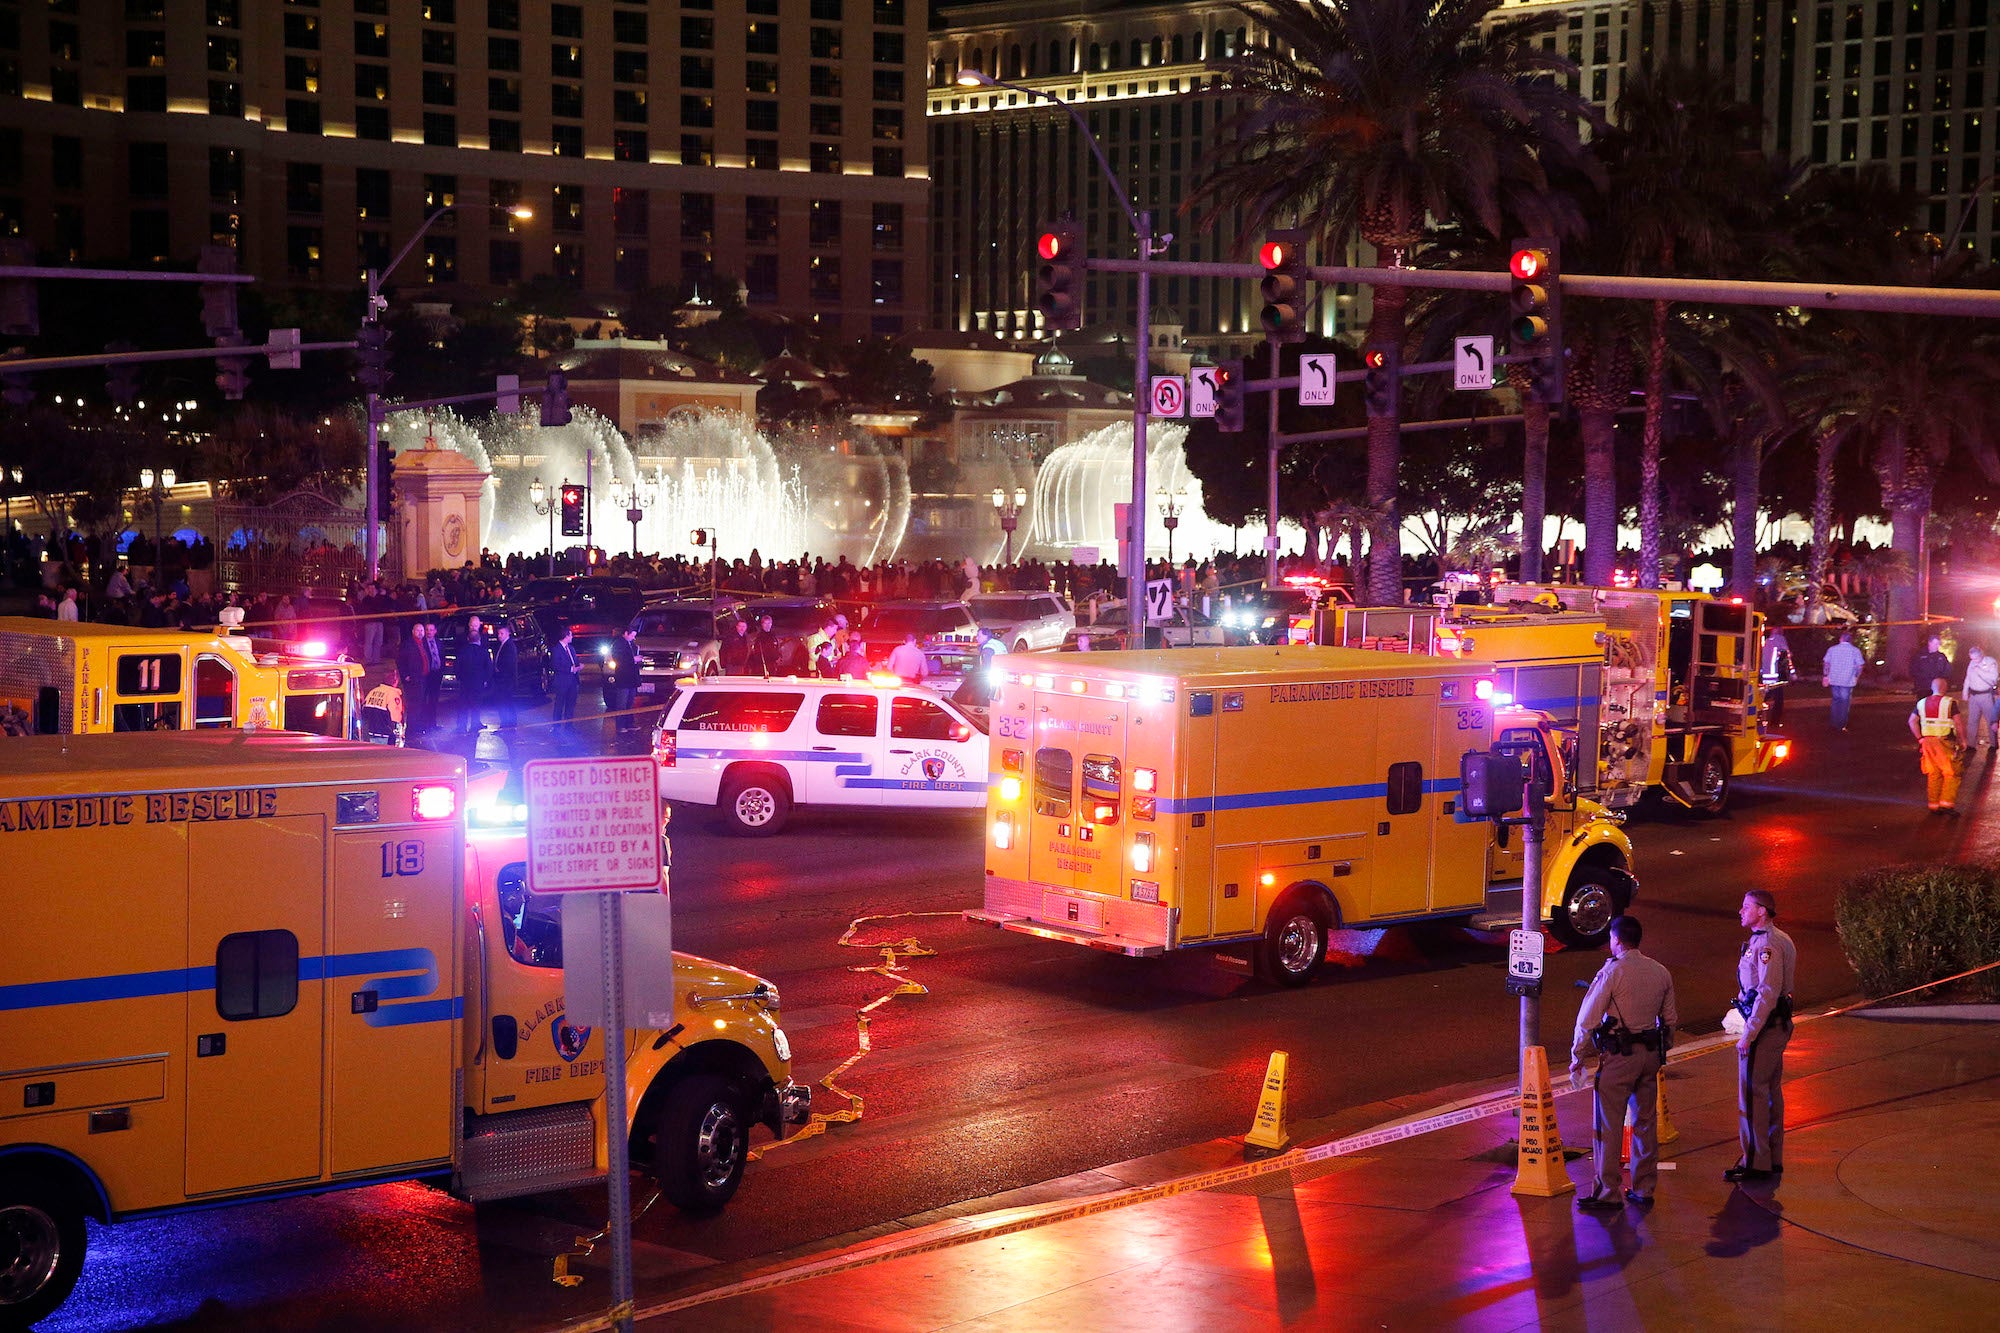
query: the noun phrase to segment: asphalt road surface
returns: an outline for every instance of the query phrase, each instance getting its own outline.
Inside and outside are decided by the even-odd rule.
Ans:
[[[838,946],[853,921],[861,944],[915,938],[936,955],[908,959],[905,973],[929,993],[895,997],[874,1015],[871,1051],[842,1082],[866,1102],[862,1120],[775,1150],[750,1168],[740,1195],[723,1216],[693,1221],[659,1203],[637,1221],[635,1254],[641,1303],[714,1276],[712,1271],[934,1210],[1247,1129],[1269,1052],[1290,1051],[1293,1130],[1352,1120],[1372,1104],[1513,1073],[1518,1007],[1503,991],[1504,940],[1436,926],[1339,934],[1324,977],[1302,991],[1281,991],[1218,966],[1205,952],[1138,961],[965,924],[956,913],[978,903],[982,875],[979,819],[803,813],[776,839],[732,839],[704,810],[688,809],[673,821],[675,945],[760,972],[781,986],[798,1078],[816,1080],[856,1049],[856,1009],[890,990],[873,950]],[[393,1185],[96,1228],[82,1286],[50,1328],[533,1329],[605,1307],[607,1249],[572,1262],[584,1284],[566,1289],[551,1281],[551,1259],[604,1224],[602,1188],[475,1209],[420,1185]],[[1994,766],[1986,751],[1969,768],[1960,821],[1928,816],[1900,701],[1862,702],[1848,734],[1829,733],[1823,702],[1792,700],[1796,759],[1780,772],[1742,785],[1723,819],[1656,814],[1633,821],[1647,951],[1674,970],[1685,1029],[1714,1031],[1733,989],[1742,889],[1771,888],[1800,949],[1797,1000],[1806,1009],[1849,995],[1854,985],[1834,937],[1834,897],[1850,876],[1887,863],[1991,854]],[[1603,956],[1559,952],[1550,958],[1543,1031],[1558,1065],[1587,979]],[[511,758],[544,751],[547,733],[521,732]],[[490,734],[481,757],[503,757]],[[821,1088],[819,1109],[841,1104]]]

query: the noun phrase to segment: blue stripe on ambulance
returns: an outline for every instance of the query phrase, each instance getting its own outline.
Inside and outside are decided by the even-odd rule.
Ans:
[[[989,789],[987,782],[959,781],[889,778],[848,778],[844,784],[847,788],[861,788],[891,790],[935,791],[952,792],[983,792]]]
[[[303,957],[299,961],[299,979],[303,982],[360,976],[370,973],[417,971],[419,975],[371,978],[363,988],[376,990],[380,998],[413,1002],[383,1005],[362,1017],[371,1026],[395,1026],[452,1020],[463,1016],[462,998],[428,999],[438,990],[439,978],[435,954],[430,949],[408,949]],[[208,992],[215,988],[215,967],[199,967],[0,986],[0,1012],[104,1001]]]
[[[1213,797],[1159,798],[1158,808],[1163,814],[1199,813],[1352,800],[1387,799],[1388,791],[1387,783],[1363,783],[1341,786],[1217,795]],[[1425,794],[1457,793],[1461,786],[1460,779],[1450,778],[1427,779],[1424,784]]]

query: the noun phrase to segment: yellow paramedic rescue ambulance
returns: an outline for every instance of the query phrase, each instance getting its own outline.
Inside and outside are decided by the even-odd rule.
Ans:
[[[1328,644],[1461,660],[1491,668],[1498,688],[1514,695],[1518,705],[1548,712],[1557,727],[1575,732],[1577,755],[1596,757],[1578,763],[1578,791],[1612,809],[1628,808],[1653,788],[1690,809],[1718,815],[1726,807],[1733,777],[1764,772],[1789,757],[1791,740],[1765,724],[1759,665],[1764,618],[1748,606],[1695,592],[1502,583],[1494,588],[1492,605],[1335,607],[1322,638]]]
[[[86,1224],[230,1201],[426,1177],[475,1202],[589,1183],[605,1174],[602,1033],[566,1023],[558,903],[526,893],[526,836],[511,806],[474,812],[499,826],[467,835],[463,762],[456,757],[281,733],[222,732],[149,736],[27,737],[0,746],[0,901],[8,938],[0,957],[0,1329],[25,1329],[64,1300],[82,1271]],[[792,1084],[775,989],[736,969],[675,953],[675,1025],[627,1035],[629,1140],[675,1203],[698,1212],[722,1207],[740,1182],[751,1125],[761,1119],[776,1133],[807,1115],[809,1095]]]
[[[1573,795],[1545,717],[1505,706],[1483,665],[1303,645],[1001,657],[999,694],[993,704],[984,906],[970,920],[1136,956],[1201,945],[1253,945],[1259,972],[1282,985],[1304,985],[1324,958],[1329,930],[1454,917],[1482,929],[1504,929],[1520,921],[1521,842],[1483,822],[1460,822],[1456,808],[1461,756],[1502,739],[1533,742],[1551,785],[1541,912],[1564,942],[1594,948],[1635,892],[1630,845],[1616,817]]]
[[[336,737],[348,736],[356,718],[363,668],[355,663],[258,649],[248,637],[0,616],[0,711],[9,714],[13,728],[36,734],[232,729],[280,729]]]

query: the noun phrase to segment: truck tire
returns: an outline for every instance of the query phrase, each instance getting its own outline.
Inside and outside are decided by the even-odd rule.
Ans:
[[[1724,813],[1730,796],[1732,760],[1729,750],[1722,744],[1712,742],[1702,748],[1698,756],[1694,786],[1698,799],[1696,809],[1707,816],[1714,817]]]
[[[84,1212],[72,1190],[52,1174],[31,1166],[0,1171],[0,1331],[26,1330],[49,1315],[69,1296],[81,1275],[87,1238]]]
[[[744,836],[770,836],[781,830],[787,821],[792,805],[788,784],[781,777],[766,771],[752,771],[730,775],[723,787],[720,807],[731,830]]]
[[[1257,948],[1258,971],[1266,981],[1293,989],[1308,984],[1325,958],[1329,927],[1323,909],[1306,896],[1294,896],[1281,903],[1268,919],[1265,936]]]
[[[677,1207],[694,1215],[720,1212],[739,1188],[747,1159],[751,1121],[729,1081],[717,1073],[691,1074],[673,1085],[662,1102],[656,1123],[654,1171],[662,1193]]]
[[[1585,866],[1574,872],[1561,900],[1550,915],[1550,931],[1566,948],[1595,949],[1604,947],[1608,940],[1610,921],[1623,910],[1617,889],[1609,877]]]

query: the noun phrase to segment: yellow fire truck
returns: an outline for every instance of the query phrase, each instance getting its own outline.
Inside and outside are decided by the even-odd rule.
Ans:
[[[1579,762],[1579,792],[1612,808],[1630,808],[1651,788],[1692,809],[1716,815],[1726,807],[1733,777],[1764,772],[1789,757],[1791,740],[1764,724],[1759,660],[1763,617],[1747,606],[1693,592],[1502,583],[1495,588],[1493,605],[1336,607],[1324,622],[1320,641],[1337,646],[1419,654],[1490,665],[1499,688],[1576,735],[1576,754],[1597,759]]]
[[[1460,822],[1455,808],[1461,755],[1503,739],[1535,742],[1552,785],[1541,908],[1559,939],[1594,948],[1635,891],[1630,846],[1617,818],[1573,794],[1544,716],[1506,707],[1485,665],[1300,645],[1001,657],[1001,690],[993,705],[984,905],[970,920],[1121,953],[1146,956],[1189,946],[1252,943],[1260,972],[1282,985],[1308,982],[1325,955],[1328,931],[1446,917],[1500,930],[1520,922],[1521,847],[1483,822]]]
[[[14,717],[13,728],[36,734],[273,728],[336,737],[348,736],[356,716],[363,668],[358,664],[257,649],[249,638],[192,632],[0,616],[0,709]]]
[[[462,760],[449,756],[281,733],[228,732],[156,736],[29,737],[0,748],[0,904],[9,943],[0,953],[0,1329],[26,1328],[65,1299],[82,1270],[86,1217],[100,1220],[406,1178],[432,1178],[473,1201],[516,1196],[603,1178],[603,1033],[565,1022],[560,926],[554,903],[526,892],[524,832],[503,810],[497,829],[467,833]],[[740,1182],[751,1125],[761,1119],[775,1133],[806,1116],[810,1096],[792,1084],[775,989],[734,968],[675,953],[676,1023],[627,1035],[630,1142],[675,1203],[698,1212],[722,1207]]]

